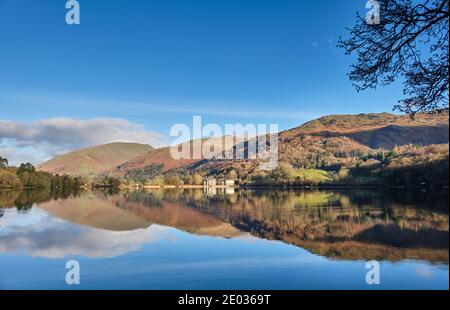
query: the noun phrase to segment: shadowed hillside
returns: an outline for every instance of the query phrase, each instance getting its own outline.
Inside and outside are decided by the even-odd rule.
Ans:
[[[416,115],[414,119],[407,115],[396,115],[388,113],[376,113],[352,115],[332,115],[321,117],[306,123],[298,127],[287,131],[290,132],[301,131],[308,133],[318,132],[327,130],[328,131],[345,133],[346,132],[362,131],[370,129],[380,128],[395,124],[399,126],[439,126],[444,125],[448,126],[449,116],[447,112],[444,112],[440,114],[430,114],[420,113]]]
[[[411,144],[420,144],[424,146],[435,144],[449,143],[449,114],[445,113],[433,115],[425,114],[418,114],[413,121],[408,115],[395,115],[387,113],[382,113],[378,114],[342,115],[335,115],[327,116],[308,122],[301,126],[281,133],[281,141],[284,142],[294,143],[303,138],[309,136],[321,140],[325,146],[339,146],[341,150],[349,152],[353,150],[360,151],[366,148],[375,149],[391,149],[396,146]]]
[[[324,116],[293,129],[281,132],[279,136],[279,157],[282,162],[286,162],[295,167],[308,168],[321,168],[328,166],[340,167],[344,165],[350,166],[356,163],[355,158],[360,155],[374,153],[379,149],[389,150],[397,146],[413,144],[426,146],[431,145],[449,143],[449,127],[448,112],[436,115],[418,114],[413,121],[408,115],[395,115],[387,113],[379,114],[341,115]],[[189,159],[176,160],[171,157],[169,147],[150,151],[121,165],[116,172],[123,176],[132,175],[137,171],[148,170],[152,173],[145,173],[151,177],[177,169],[185,169],[210,174],[214,174],[232,170],[244,170],[248,174],[256,170],[257,162],[247,163],[241,160],[229,161],[224,161]],[[215,144],[220,139],[213,139]],[[235,148],[241,148],[238,144]]]
[[[404,115],[400,116],[387,113],[380,114],[336,115],[323,117],[293,129],[280,132],[278,145],[279,167],[272,172],[260,171],[258,160],[209,160],[188,168],[190,172],[223,177],[234,171],[240,184],[263,186],[310,186],[330,184],[363,185],[416,186],[423,184],[434,186],[446,186],[448,182],[448,160],[449,122],[448,113],[431,115],[427,114],[418,114],[414,120]],[[235,147],[246,150],[247,145],[243,144]]]

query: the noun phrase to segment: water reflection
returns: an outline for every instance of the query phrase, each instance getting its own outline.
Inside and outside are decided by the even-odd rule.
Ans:
[[[143,244],[147,244],[159,240],[164,239],[166,237],[163,227],[153,226],[147,229],[139,229],[128,231],[111,231],[91,228],[67,223],[37,208],[29,211],[25,220],[19,215],[6,210],[6,215],[8,220],[7,227],[0,227],[0,253],[23,254],[34,257],[57,258],[61,258],[73,256],[83,256],[93,258],[98,258],[113,257],[138,250]]]
[[[205,193],[200,190],[185,191],[173,190],[154,190],[147,192],[114,192],[55,193],[43,191],[0,191],[0,253],[25,253],[32,256],[49,257],[62,257],[76,255],[91,257],[113,257],[137,250],[145,244],[168,238],[165,227],[171,227],[196,235],[229,238],[243,238],[251,236],[271,240],[277,240],[303,248],[315,254],[334,259],[345,260],[367,260],[372,259],[394,261],[413,259],[448,264],[448,242],[449,225],[447,192],[431,193],[414,193],[400,192],[384,193],[366,190],[350,191],[246,191]]]

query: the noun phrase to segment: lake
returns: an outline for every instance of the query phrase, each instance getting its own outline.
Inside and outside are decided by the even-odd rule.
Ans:
[[[361,190],[362,189],[290,191],[274,190],[210,190],[160,190],[128,192],[99,192],[51,193],[47,191],[0,191],[0,289],[234,289],[449,289],[449,234],[448,191],[428,192]],[[66,263],[74,259],[79,265],[80,285],[68,285]],[[367,284],[366,275],[379,263],[379,284]],[[368,261],[376,261],[375,265],[365,266]]]

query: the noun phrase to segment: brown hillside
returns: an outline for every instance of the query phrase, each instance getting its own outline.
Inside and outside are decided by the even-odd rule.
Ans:
[[[133,143],[111,143],[109,144],[101,145],[75,151],[58,156],[38,166],[39,170],[52,173],[74,175],[88,175],[97,174],[108,171],[116,167],[122,163],[145,153],[152,149],[152,147],[148,145]]]
[[[126,162],[119,166],[114,170],[114,174],[125,176],[130,172],[153,166],[163,165],[162,172],[166,172],[175,169],[187,167],[196,163],[203,161],[203,155],[200,159],[175,159],[171,156],[170,147],[165,147],[163,148],[150,150],[145,154],[136,157]],[[201,141],[203,146],[209,145],[213,151],[215,145],[222,145],[222,149],[224,149],[226,145],[226,141],[227,137],[222,137],[220,138],[213,138]],[[193,158],[192,151],[195,146],[193,145],[193,141],[182,144],[187,148],[191,147],[191,157]]]
[[[279,161],[289,163],[295,167],[311,168],[335,166],[352,166],[362,154],[376,153],[379,148],[389,150],[396,146],[409,145],[420,145],[427,146],[432,145],[447,144],[449,140],[449,118],[448,113],[433,115],[419,113],[413,121],[406,115],[397,115],[386,113],[378,114],[342,115],[325,116],[293,129],[281,132],[279,136]],[[60,173],[68,170],[64,165],[75,166],[75,171],[103,172],[107,170],[115,175],[126,176],[132,175],[136,172],[154,168],[162,173],[176,169],[192,169],[212,172],[232,169],[249,171],[255,168],[256,162],[230,161],[219,161],[199,159],[183,159],[177,160],[172,158],[169,147],[157,149],[151,149],[121,160],[110,160],[104,155],[93,164],[89,164],[92,158],[83,153],[83,157],[78,156],[66,158],[62,157],[49,162],[53,165],[51,171]],[[215,138],[212,144],[220,144],[225,145],[224,138]],[[100,167],[100,163],[104,164],[99,169],[83,169],[87,165],[91,167]],[[55,165],[55,161],[65,168]],[[42,167],[47,169],[48,163]]]
[[[449,118],[448,113],[433,115],[419,113],[413,121],[406,115],[395,115],[387,113],[379,114],[339,115],[325,116],[296,128],[281,132],[279,136],[279,160],[296,168],[325,168],[333,170],[342,166],[351,167],[356,165],[364,154],[377,154],[380,149],[390,150],[397,146],[420,145],[427,147],[444,145],[437,154],[440,160],[442,156],[448,155],[449,127]],[[238,171],[241,177],[257,171],[258,162],[247,160],[241,161],[207,161],[194,169],[202,171],[208,171],[214,174],[220,174],[232,170]],[[438,147],[430,148],[431,153]]]
[[[182,159],[178,160],[173,159],[170,153],[170,147],[165,147],[163,148],[151,150],[145,154],[136,157],[118,166],[115,172],[121,175],[125,175],[130,171],[142,169],[151,166],[164,165],[162,171],[165,172],[174,169],[187,166],[194,163],[199,160]]]
[[[408,115],[395,115],[387,113],[381,113],[379,114],[339,115],[325,116],[307,123],[294,129],[283,132],[281,136],[286,139],[297,137],[300,135],[309,135],[326,139],[334,137],[339,138],[347,137],[359,144],[374,149],[382,148],[386,149],[390,149],[397,145],[414,144],[428,145],[446,143],[449,141],[449,117],[448,113],[444,113],[435,115],[423,114],[418,114],[413,121]]]
[[[304,132],[311,133],[325,131],[338,132],[345,133],[357,131],[362,131],[380,128],[395,124],[398,126],[431,126],[448,125],[449,121],[449,113],[433,114],[418,113],[415,118],[411,119],[408,115],[396,115],[388,113],[371,113],[369,114],[347,115],[331,115],[322,117],[304,124],[296,128],[289,130],[289,132],[303,131]]]

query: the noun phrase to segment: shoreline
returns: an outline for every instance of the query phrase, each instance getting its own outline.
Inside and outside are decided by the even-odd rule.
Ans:
[[[195,185],[184,185],[180,186],[172,185],[157,185],[135,186],[122,186],[118,187],[101,186],[94,188],[85,187],[87,186],[71,189],[86,190],[111,189],[128,190],[157,189],[216,189],[253,190],[257,189],[266,190],[318,190],[322,189],[326,190],[339,189],[373,189],[388,190],[386,189],[395,190],[395,189],[402,190],[421,190],[425,191],[440,190],[449,190],[449,186],[433,187],[428,188],[415,186],[394,186],[364,185],[330,185],[308,186],[287,186],[267,185],[263,186],[245,185],[226,186],[224,185],[211,186]],[[48,188],[20,187],[0,187],[0,190],[42,190]],[[64,188],[57,188],[60,190]]]
[[[212,189],[210,188],[219,189],[233,189],[240,188],[242,187],[236,186],[226,186],[222,185],[214,186],[192,185],[184,185],[180,186],[172,185],[147,185],[143,186],[122,186],[118,188],[123,189]]]
[[[285,186],[287,187],[279,186],[254,186],[248,185],[238,186],[213,186],[191,185],[175,186],[177,185],[148,185],[144,186],[122,186],[118,189],[125,190],[131,190],[154,189],[218,189],[251,190],[261,189],[262,190],[318,190],[347,189],[363,189],[386,190],[421,190],[425,191],[440,190],[448,190],[449,186],[427,188],[423,188],[414,186],[391,186],[389,187],[373,185],[336,185],[308,186]]]

